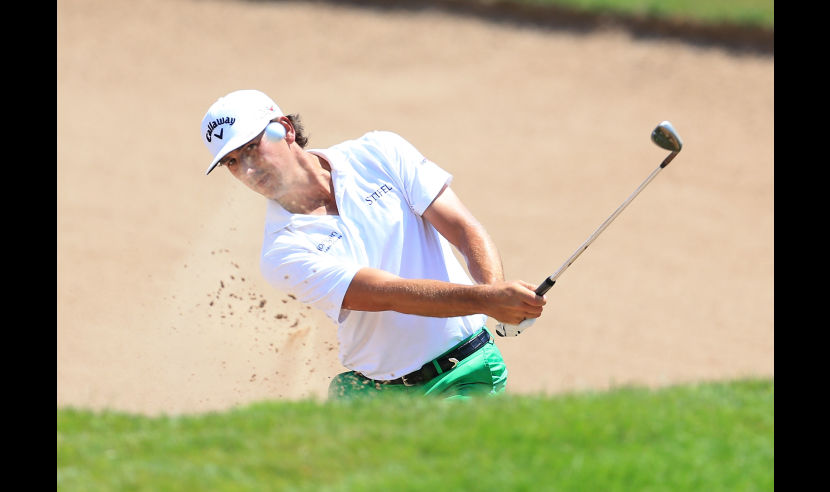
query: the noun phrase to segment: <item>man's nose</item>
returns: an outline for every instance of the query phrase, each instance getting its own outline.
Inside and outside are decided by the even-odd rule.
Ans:
[[[255,160],[251,158],[243,158],[240,163],[241,163],[243,173],[249,176],[253,175],[257,173],[257,168]]]

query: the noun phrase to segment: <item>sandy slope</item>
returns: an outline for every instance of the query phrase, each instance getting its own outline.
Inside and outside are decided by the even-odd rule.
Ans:
[[[322,397],[333,374],[340,373],[334,324],[263,282],[257,267],[265,202],[222,171],[203,176],[209,157],[197,134],[201,116],[217,97],[238,88],[258,88],[273,96],[285,111],[302,113],[314,147],[323,147],[374,129],[396,130],[456,176],[453,186],[499,243],[508,276],[537,283],[555,270],[667,155],[649,142],[649,132],[660,120],[671,119],[687,144],[681,154],[558,281],[542,319],[520,338],[498,340],[511,371],[509,392],[560,392],[625,384],[660,385],[676,382],[774,374],[774,59],[668,42],[635,40],[623,32],[605,31],[587,34],[520,28],[426,10],[409,14],[296,3],[130,0],[59,0],[57,62],[57,404],[152,413],[211,411],[261,399]]]

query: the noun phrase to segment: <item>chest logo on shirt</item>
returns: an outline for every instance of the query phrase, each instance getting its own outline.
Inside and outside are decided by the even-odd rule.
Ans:
[[[319,251],[323,252],[327,252],[335,242],[343,237],[343,235],[333,230],[322,242],[318,243],[316,247]]]
[[[364,200],[370,205],[371,205],[380,199],[389,192],[394,189],[388,184],[384,184],[371,194],[366,196]]]

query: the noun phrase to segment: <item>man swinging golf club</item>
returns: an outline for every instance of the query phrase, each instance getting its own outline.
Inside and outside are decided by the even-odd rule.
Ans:
[[[485,325],[487,316],[511,325],[541,316],[546,300],[524,281],[505,281],[500,256],[489,235],[449,186],[453,177],[394,132],[375,131],[327,148],[305,150],[307,140],[299,115],[284,115],[275,102],[259,90],[238,90],[216,100],[202,118],[201,137],[213,156],[207,174],[218,166],[226,167],[235,178],[268,200],[260,269],[270,284],[325,312],[338,325],[339,357],[347,371],[334,377],[328,392],[332,398],[405,392],[451,398],[504,392],[508,373],[501,355]],[[472,281],[454,256],[452,244],[464,255]]]

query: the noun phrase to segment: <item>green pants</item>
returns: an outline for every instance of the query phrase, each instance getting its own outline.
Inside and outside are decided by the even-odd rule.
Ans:
[[[427,395],[442,398],[467,398],[478,395],[492,395],[504,393],[508,372],[501,354],[491,334],[490,342],[460,362],[451,370],[440,374],[430,381],[412,386],[406,386],[402,384],[384,384],[370,379],[354,371],[345,372],[334,377],[329,387],[329,399],[348,399],[405,393]],[[480,331],[445,352],[449,353],[469,339],[478,335]]]

